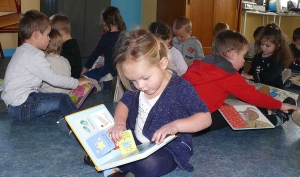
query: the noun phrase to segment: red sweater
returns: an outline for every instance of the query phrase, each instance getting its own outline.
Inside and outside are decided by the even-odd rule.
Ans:
[[[226,98],[231,94],[243,101],[256,106],[264,108],[273,109],[280,109],[282,104],[281,102],[277,100],[266,94],[256,90],[254,86],[248,84],[244,78],[234,69],[232,65],[227,59],[217,56],[210,55],[210,56],[205,57],[202,61],[198,60],[194,60],[193,64],[189,67],[187,71],[182,77],[188,80],[194,87],[203,101],[206,103],[211,113],[215,111],[220,108]]]

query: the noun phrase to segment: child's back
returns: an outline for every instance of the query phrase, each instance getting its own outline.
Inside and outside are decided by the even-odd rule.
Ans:
[[[202,60],[200,59],[204,58],[204,54],[201,43],[200,42],[196,37],[192,36],[190,36],[192,31],[192,24],[190,20],[188,18],[184,17],[178,17],[174,22],[173,28],[173,32],[175,36],[172,40],[173,40],[174,47],[178,49],[182,54],[184,59],[188,65],[192,63],[195,59]]]
[[[81,75],[82,64],[82,60],[79,47],[77,40],[72,38],[71,35],[71,30],[70,23],[67,17],[63,15],[58,14],[51,16],[51,20],[52,28],[57,30],[62,36],[63,42],[62,50],[60,55],[67,59],[69,61],[71,68],[71,77],[79,79]]]
[[[67,59],[59,55],[62,49],[63,42],[60,34],[57,30],[53,29],[52,29],[49,35],[50,39],[51,39],[49,44],[46,50],[45,49],[46,56],[46,60],[50,63],[51,67],[52,70],[56,73],[63,76],[67,76],[70,77],[71,75],[71,67]],[[70,92],[70,89],[66,89],[58,87],[53,86],[47,83],[48,82],[43,82],[41,89],[44,92],[67,93],[66,94]]]

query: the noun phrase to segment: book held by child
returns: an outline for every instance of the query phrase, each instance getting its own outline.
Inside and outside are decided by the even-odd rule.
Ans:
[[[153,142],[146,143],[136,146],[131,130],[123,131],[122,139],[117,143],[113,142],[111,138],[107,133],[108,130],[114,126],[114,120],[112,116],[105,106],[106,105],[101,104],[69,115],[65,117],[66,120],[69,125],[86,152],[89,156],[93,162],[97,171],[101,171],[142,159],[147,157],[174,139],[177,135],[171,135],[165,138],[163,142],[157,144]]]

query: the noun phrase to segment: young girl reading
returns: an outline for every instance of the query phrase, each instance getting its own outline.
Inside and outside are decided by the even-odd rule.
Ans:
[[[60,34],[57,30],[54,29],[53,28],[49,34],[50,41],[48,46],[46,50],[45,51],[47,61],[51,64],[51,68],[54,72],[63,76],[67,76],[70,77],[71,75],[71,67],[68,60],[60,55],[60,53],[62,49],[63,41]],[[43,82],[41,89],[44,92],[48,92],[63,93],[68,94],[70,91],[70,89],[61,88],[59,87],[53,86],[46,82]]]
[[[185,73],[187,69],[188,68],[186,63],[180,51],[173,47],[172,42],[172,36],[173,36],[171,28],[165,23],[163,22],[154,22],[152,23],[151,23],[148,29],[153,34],[158,38],[163,40],[165,45],[169,48],[170,56],[171,54],[170,59],[171,63],[178,71],[179,75],[181,75]]]
[[[115,66],[113,59],[114,48],[115,44],[119,37],[120,33],[126,29],[126,26],[121,16],[120,12],[117,7],[109,6],[102,11],[101,16],[101,21],[103,26],[106,33],[102,34],[98,42],[96,47],[89,57],[82,70],[81,75],[83,75],[89,78],[92,78],[98,81],[107,74],[109,73],[113,76],[117,75],[116,71]],[[101,53],[104,53],[104,66],[88,71],[93,65]]]
[[[205,104],[199,97],[190,83],[175,74],[169,66],[168,58],[168,48],[146,29],[137,29],[121,36],[116,45],[117,53],[115,61],[119,75],[123,83],[128,90],[121,99],[116,108],[114,117],[115,121],[115,126],[108,131],[115,143],[121,139],[122,132],[128,129],[132,130],[137,144],[153,141],[157,143],[162,142],[167,135],[172,134],[177,134],[177,138],[145,159],[127,164],[119,167],[123,174],[130,172],[136,176],[146,176],[155,177],[164,175],[172,171],[178,166],[183,170],[193,171],[192,165],[188,162],[193,150],[192,137],[191,132],[197,132],[206,128],[211,124],[211,117]],[[115,175],[111,173],[110,177]],[[114,174],[120,174],[120,172]]]
[[[262,31],[260,35],[259,40],[257,41],[260,48],[259,52],[255,55],[252,62],[251,67],[247,75],[245,72],[242,76],[247,79],[254,80],[254,82],[259,82],[271,86],[279,88],[283,88],[282,73],[283,69],[288,67],[293,62],[293,58],[285,37],[278,26],[274,23],[265,26]]]

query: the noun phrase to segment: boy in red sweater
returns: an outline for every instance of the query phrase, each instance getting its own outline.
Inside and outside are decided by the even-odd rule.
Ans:
[[[288,120],[294,110],[298,110],[294,99],[290,98],[285,99],[282,103],[279,101],[266,94],[256,90],[254,86],[248,84],[246,80],[237,72],[244,64],[244,56],[247,52],[249,48],[249,43],[245,37],[237,32],[227,30],[218,34],[212,46],[212,51],[213,55],[209,55],[202,60],[195,60],[193,64],[188,69],[186,73],[182,77],[188,80],[195,88],[201,98],[207,104],[212,116],[212,124],[209,130],[216,130],[228,126],[227,122],[218,110],[222,105],[227,97],[231,94],[245,102],[257,106],[272,123],[276,126],[282,125],[286,121]],[[268,116],[267,109],[277,109],[276,113]]]

